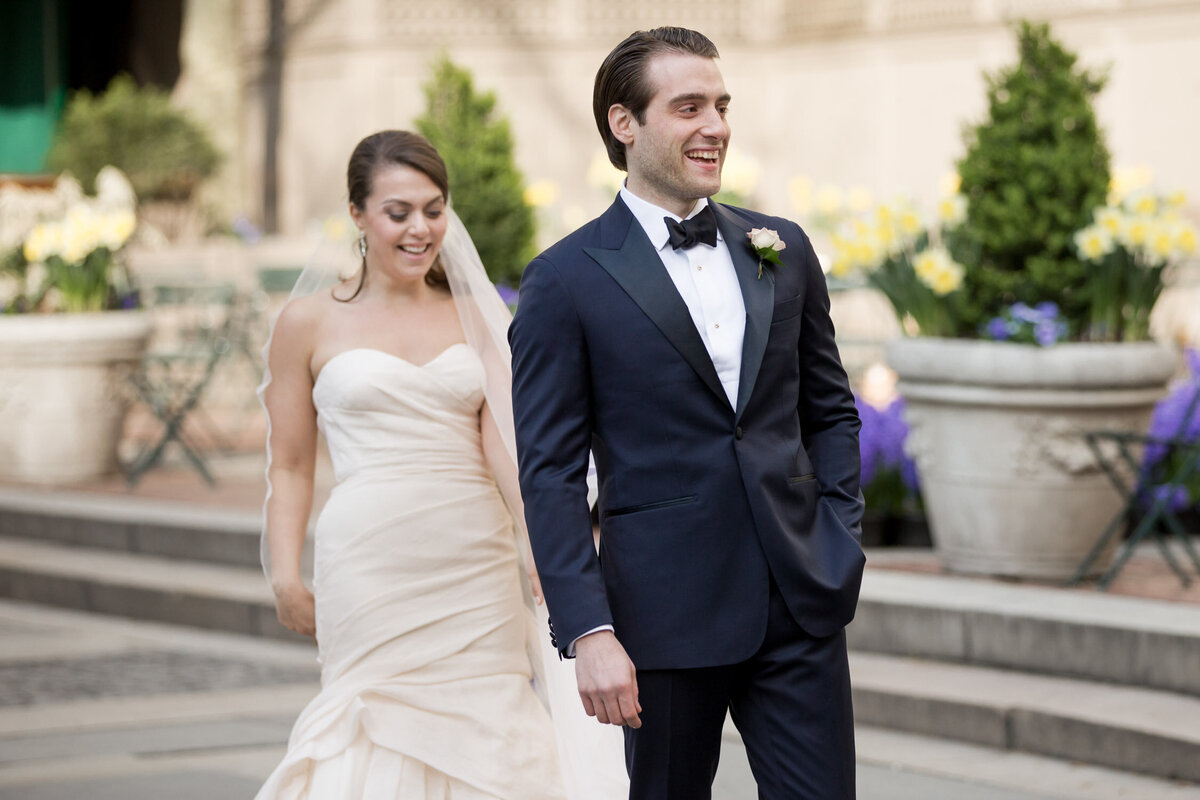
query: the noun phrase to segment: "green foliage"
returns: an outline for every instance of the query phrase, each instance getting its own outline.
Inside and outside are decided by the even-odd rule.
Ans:
[[[111,163],[127,175],[139,200],[188,200],[201,181],[213,174],[221,159],[205,130],[181,111],[172,107],[167,92],[153,87],[138,87],[129,75],[115,76],[103,94],[93,96],[87,89],[76,92],[68,102],[48,157],[48,166],[55,171],[70,170],[89,192],[96,175],[103,166]]]
[[[1076,255],[1072,235],[1090,222],[1093,208],[1104,204],[1110,178],[1110,157],[1090,102],[1103,86],[1106,78],[1076,68],[1076,56],[1051,37],[1048,25],[1022,22],[1018,31],[1019,63],[987,77],[988,119],[966,132],[967,154],[958,164],[962,191],[967,199],[967,220],[949,245],[967,269],[964,279],[965,304],[959,335],[974,336],[982,323],[1013,302],[1058,301],[1074,335],[1088,320],[1087,268]]]
[[[516,286],[525,266],[535,254],[534,240],[535,228],[533,210],[525,203],[522,177],[513,159],[513,138],[507,120],[495,114],[496,97],[492,92],[476,93],[470,73],[444,55],[434,64],[432,79],[425,86],[427,105],[425,114],[415,122],[417,129],[437,147],[447,165],[453,207],[470,233],[491,280]]]

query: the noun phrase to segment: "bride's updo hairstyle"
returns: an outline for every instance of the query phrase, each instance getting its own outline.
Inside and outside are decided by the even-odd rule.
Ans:
[[[358,143],[350,157],[347,170],[347,183],[349,200],[361,212],[365,212],[366,199],[372,193],[374,177],[383,169],[394,166],[406,166],[424,174],[440,189],[445,200],[449,202],[449,190],[447,168],[436,148],[424,137],[416,133],[399,130],[385,130],[370,135]],[[432,286],[449,290],[449,285],[439,255],[425,276],[426,283]],[[341,301],[348,302],[358,296],[364,287],[367,273],[366,256],[362,255],[359,283],[352,295]]]

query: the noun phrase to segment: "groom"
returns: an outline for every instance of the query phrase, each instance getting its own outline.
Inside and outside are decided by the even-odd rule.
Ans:
[[[523,275],[519,308],[510,331],[514,376],[513,397],[525,514],[557,648],[573,656],[584,708],[601,722],[624,725],[631,799],[709,799],[727,710],[741,733],[762,799],[844,800],[855,796],[853,726],[844,627],[853,618],[861,577],[858,415],[836,347],[825,281],[807,236],[790,221],[715,203],[730,135],[727,94],[711,40],[692,30],[663,28],[632,34],[611,52],[597,73],[592,107],[611,162],[629,175],[610,209],[536,258]],[[590,449],[599,476],[600,552],[595,554],[585,484]]]

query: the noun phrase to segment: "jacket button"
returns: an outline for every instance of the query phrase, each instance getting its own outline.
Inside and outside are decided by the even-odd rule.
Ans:
[[[740,441],[743,437],[743,429],[738,425],[735,429],[735,438]]]

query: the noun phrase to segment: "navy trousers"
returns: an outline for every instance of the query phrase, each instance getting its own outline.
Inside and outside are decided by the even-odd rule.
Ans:
[[[637,672],[642,728],[625,728],[626,762],[631,781],[630,800],[709,800],[719,758],[721,733],[727,710],[743,739],[761,800],[855,800],[855,761],[852,707],[844,630],[828,638],[809,637],[795,622],[772,579],[769,619],[765,640],[751,659],[735,665],[681,670],[646,670]]]

